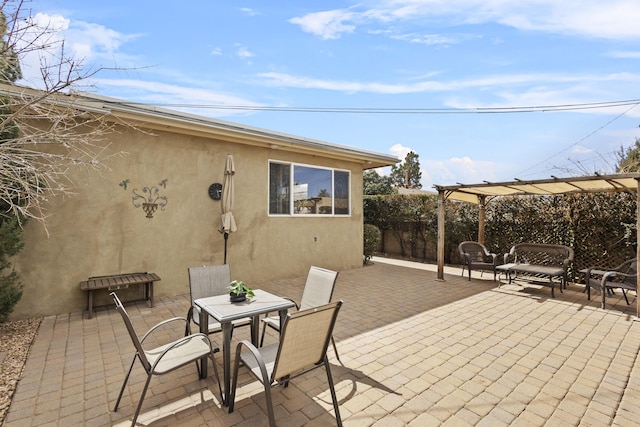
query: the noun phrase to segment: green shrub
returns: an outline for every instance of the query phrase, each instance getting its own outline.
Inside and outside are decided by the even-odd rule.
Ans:
[[[568,245],[574,249],[575,259],[569,271],[578,279],[578,270],[594,266],[615,266],[636,255],[637,243],[636,217],[637,202],[635,194],[621,192],[617,193],[599,193],[531,196],[507,196],[494,198],[486,207],[484,245],[499,256],[509,251],[514,244],[521,242],[547,243]],[[364,196],[364,223],[376,225],[383,233],[379,250],[387,255],[436,262],[438,246],[438,196],[391,195],[387,196]],[[444,207],[445,211],[444,260],[445,264],[456,264],[460,262],[457,246],[463,240],[478,240],[479,210],[477,205],[448,200]],[[388,244],[388,238],[395,238],[398,243],[392,246]]]
[[[16,271],[12,267],[9,258],[17,254],[23,247],[22,229],[16,218],[0,218],[0,323],[6,321],[9,315],[13,310],[14,306],[18,302],[22,295],[22,288],[19,282],[19,277]]]
[[[378,244],[381,238],[381,233],[378,227],[371,224],[364,224],[364,255],[363,264],[366,265],[377,250]]]
[[[22,291],[21,287],[18,283],[18,274],[13,270],[9,275],[0,276],[0,323],[5,322],[12,311],[15,305],[20,299],[22,295]]]

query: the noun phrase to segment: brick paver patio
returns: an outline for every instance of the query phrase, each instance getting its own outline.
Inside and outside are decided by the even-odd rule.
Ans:
[[[640,323],[635,321],[635,297],[630,308],[621,296],[609,299],[606,311],[599,308],[598,295],[589,303],[580,285],[571,285],[552,300],[549,287],[507,285],[498,288],[488,273],[482,279],[475,271],[472,282],[460,276],[460,269],[447,269],[446,280],[439,283],[431,266],[397,263],[376,259],[375,265],[340,272],[333,298],[345,300],[334,332],[342,364],[329,349],[344,426],[572,426],[636,426],[640,417],[640,363],[637,359],[640,342]],[[78,312],[44,318],[5,421],[5,426],[88,425],[129,425],[145,378],[141,366],[136,365],[117,414],[111,410],[134,351],[117,311],[99,308],[91,321]],[[234,414],[221,408],[214,378],[199,381],[195,369],[186,368],[152,379],[138,423],[151,426],[251,426],[268,424],[261,386],[244,373],[241,377]],[[290,387],[274,389],[275,417],[282,426],[322,426],[336,424],[323,369],[293,380]],[[164,318],[186,315],[189,299],[187,295],[158,298],[152,310],[142,303],[126,305],[139,333]],[[263,289],[297,299],[301,297],[304,277],[259,285]],[[234,342],[249,338],[248,327],[234,331]],[[273,332],[268,332],[270,343],[277,338]]]

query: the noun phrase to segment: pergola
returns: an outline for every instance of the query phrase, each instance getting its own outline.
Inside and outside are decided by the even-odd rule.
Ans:
[[[533,195],[553,195],[575,193],[615,192],[630,192],[636,194],[637,205],[640,205],[639,192],[640,186],[640,173],[633,173],[629,174],[600,175],[565,178],[552,177],[548,179],[526,181],[517,179],[511,182],[486,182],[479,184],[459,184],[451,186],[433,185],[438,191],[438,230],[437,253],[437,280],[444,280],[445,200],[457,200],[472,203],[479,205],[479,222],[478,239],[480,243],[484,243],[484,232],[486,204],[495,197],[504,196]],[[637,251],[640,252],[640,209],[637,209]],[[640,318],[640,298],[636,297],[637,305],[637,313]]]

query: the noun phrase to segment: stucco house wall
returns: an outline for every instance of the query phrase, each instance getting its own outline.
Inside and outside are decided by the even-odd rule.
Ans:
[[[28,222],[25,229],[25,247],[12,263],[21,276],[23,296],[11,317],[16,318],[80,311],[86,308],[86,294],[79,289],[79,282],[92,276],[144,271],[156,273],[163,279],[155,285],[155,296],[189,293],[187,267],[223,263],[224,239],[219,231],[221,204],[208,196],[208,186],[215,182],[222,183],[226,156],[232,153],[235,164],[235,182],[234,215],[239,229],[228,238],[227,259],[234,279],[240,279],[255,287],[272,279],[305,275],[311,264],[340,271],[362,265],[362,175],[365,168],[392,163],[387,156],[378,164],[358,158],[358,154],[333,156],[331,146],[306,152],[295,144],[250,143],[251,136],[234,137],[234,132],[221,136],[201,129],[195,130],[146,122],[138,116],[137,126],[148,126],[146,133],[130,127],[120,127],[111,137],[109,151],[126,153],[109,159],[105,171],[74,169],[71,174],[75,187],[75,195],[52,198],[47,206],[46,230],[37,220]],[[269,160],[350,170],[351,215],[347,216],[269,216],[268,211]],[[150,218],[133,204],[134,189],[140,194],[144,187],[157,187],[169,203]],[[107,291],[96,296],[96,304],[109,304]],[[142,294],[139,286],[123,292],[125,297]]]

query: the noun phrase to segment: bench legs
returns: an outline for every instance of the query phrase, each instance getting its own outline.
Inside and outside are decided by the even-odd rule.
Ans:
[[[88,317],[90,320],[93,316],[93,290],[88,290],[88,299],[87,303]]]
[[[508,280],[507,284],[511,284],[514,279],[513,274],[515,273],[517,279],[517,273],[509,270],[504,270],[505,276],[505,280]],[[551,294],[552,298],[555,298],[555,282],[553,281],[553,277],[549,277],[549,284],[551,288]],[[563,287],[566,287],[566,279],[561,278],[559,285],[560,292],[563,293]],[[500,273],[498,273],[498,288],[501,284],[500,277]]]
[[[153,281],[144,283],[144,294],[145,300],[149,302],[150,309],[154,307],[154,282]],[[87,289],[87,304],[88,318],[92,320],[94,310],[93,309],[93,291],[96,289]],[[100,288],[105,289],[109,290],[109,288]]]
[[[145,300],[149,301],[150,307],[153,308],[154,306],[153,282],[149,282],[145,284]]]

